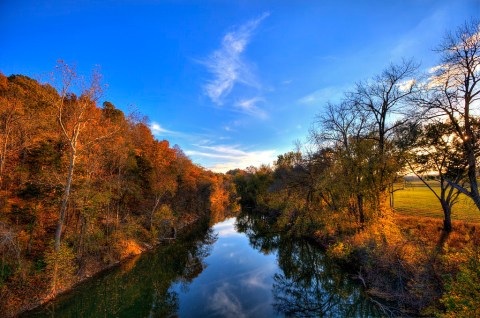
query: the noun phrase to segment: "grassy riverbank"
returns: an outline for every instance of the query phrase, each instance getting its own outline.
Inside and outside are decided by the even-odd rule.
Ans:
[[[351,273],[353,277],[363,284],[367,293],[386,316],[473,317],[480,314],[476,311],[480,306],[480,291],[477,285],[480,278],[480,230],[480,223],[457,220],[453,220],[452,231],[445,231],[439,201],[425,190],[416,188],[410,192],[420,193],[426,203],[423,211],[423,203],[420,199],[408,194],[409,190],[396,191],[395,207],[402,204],[410,211],[395,211],[390,208],[387,195],[380,206],[370,205],[369,218],[363,222],[354,215],[356,197],[334,198],[327,201],[322,197],[317,201],[306,196],[302,186],[278,188],[277,171],[271,172],[265,168],[253,174],[237,173],[236,178],[238,189],[246,206],[256,206],[255,211],[265,219],[275,231],[286,233],[294,237],[310,237],[325,248],[330,258]],[[475,215],[473,211],[466,211],[461,214],[464,218]],[[334,200],[346,205],[334,206]],[[292,184],[297,180],[286,180]],[[339,192],[343,195],[351,193]],[[456,204],[457,209],[462,205]],[[415,213],[417,207],[419,212]]]
[[[326,237],[323,232],[318,231],[313,235],[317,241],[324,244],[328,239],[327,253],[341,265],[349,270],[353,276],[363,283],[368,294],[386,305],[381,305],[386,315],[413,315],[450,317],[444,314],[444,308],[465,306],[466,317],[477,314],[473,311],[479,306],[478,296],[475,292],[479,288],[473,285],[473,290],[469,289],[468,281],[464,284],[457,284],[462,275],[467,275],[468,280],[475,281],[479,278],[478,266],[476,274],[468,269],[469,263],[480,264],[480,251],[478,247],[480,242],[479,224],[459,221],[454,221],[454,231],[448,234],[442,230],[442,221],[436,218],[390,215],[378,223],[369,225],[359,232]],[[465,303],[461,304],[458,299],[462,299]]]

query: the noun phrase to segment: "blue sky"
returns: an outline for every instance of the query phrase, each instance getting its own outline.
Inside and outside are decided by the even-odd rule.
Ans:
[[[280,154],[292,149],[295,140],[304,140],[315,115],[322,111],[326,101],[337,99],[356,82],[377,74],[391,62],[399,62],[402,57],[415,58],[423,71],[437,64],[439,58],[433,50],[447,30],[451,30],[470,18],[480,16],[480,0],[342,1],[130,1],[92,1],[84,0],[40,1],[2,0],[0,4],[0,71],[6,75],[22,74],[41,79],[54,69],[57,60],[61,59],[70,64],[75,64],[80,73],[87,74],[99,64],[107,89],[102,97],[126,112],[136,110],[149,117],[151,127],[157,138],[177,144],[197,163],[217,171],[225,171],[231,168],[270,163]]]

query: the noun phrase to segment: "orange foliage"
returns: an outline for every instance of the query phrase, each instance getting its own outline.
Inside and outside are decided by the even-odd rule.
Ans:
[[[76,143],[75,165],[62,233],[62,240],[71,250],[80,273],[65,284],[66,289],[76,281],[126,257],[141,253],[144,243],[152,244],[162,236],[162,226],[168,233],[173,227],[177,229],[213,212],[222,213],[235,200],[226,178],[194,164],[177,146],[171,147],[168,141],[155,139],[145,119],[138,120],[138,116],[126,116],[111,103],[105,102],[102,109],[96,105],[96,97],[85,94],[79,96],[67,91],[62,104],[59,93],[50,85],[41,85],[36,81],[21,75],[6,77],[0,74],[0,115],[9,119],[8,126],[0,125],[0,142],[7,140],[6,152],[0,151],[4,164],[0,177],[0,224],[4,224],[17,245],[21,261],[5,256],[6,265],[16,269],[0,277],[0,312],[15,303],[17,310],[30,302],[25,296],[40,295],[49,287],[45,285],[34,284],[21,290],[14,287],[37,278],[46,282],[45,256],[54,235],[69,165],[72,146],[59,124],[60,117],[67,132],[76,127],[81,130]],[[0,259],[8,254],[0,249]]]

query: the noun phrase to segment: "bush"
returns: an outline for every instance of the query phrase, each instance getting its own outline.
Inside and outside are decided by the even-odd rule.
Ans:
[[[77,267],[75,261],[75,255],[72,249],[64,244],[61,244],[58,252],[54,252],[53,246],[45,252],[45,258],[47,274],[51,277],[53,282],[52,287],[54,291],[68,287],[72,284],[74,275],[76,271]]]
[[[442,317],[480,317],[480,250],[477,246],[476,250],[471,249],[467,249],[468,260],[460,266],[459,271],[454,278],[450,277],[446,282],[445,287],[445,292],[440,301],[445,307],[445,313],[438,316]]]
[[[351,245],[347,243],[337,242],[329,247],[327,251],[327,256],[336,260],[347,260],[352,252],[352,247]]]

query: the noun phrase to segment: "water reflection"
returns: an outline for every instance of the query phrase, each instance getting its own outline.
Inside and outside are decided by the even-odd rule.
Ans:
[[[214,232],[218,233],[218,239],[213,247],[212,254],[204,260],[209,266],[190,284],[188,293],[180,293],[180,308],[178,313],[180,317],[273,317],[277,316],[271,304],[273,300],[271,290],[274,275],[278,272],[275,255],[264,255],[251,247],[247,236],[235,230],[235,219],[230,219],[214,226]]]
[[[363,295],[359,286],[353,283],[348,276],[326,258],[324,252],[306,240],[294,240],[283,234],[276,232],[274,228],[264,216],[244,213],[237,220],[237,229],[247,235],[252,246],[266,253],[277,253],[278,265],[281,271],[275,274],[272,290],[274,300],[273,305],[277,313],[290,317],[363,317],[382,316],[376,306]]]
[[[80,286],[70,293],[60,297],[56,300],[39,309],[24,315],[24,317],[174,317],[179,309],[179,294],[172,286],[177,285],[186,288],[206,267],[204,260],[210,254],[213,243],[218,239],[206,220],[197,224],[189,232],[179,236],[178,240],[174,243],[160,248],[155,252],[142,255],[100,276]]]
[[[259,215],[243,213],[236,218],[228,219],[209,228],[208,220],[199,224],[172,244],[160,248],[154,252],[142,255],[80,287],[43,308],[24,316],[27,317],[237,317],[363,317],[380,316],[374,305],[365,298],[357,284],[352,283],[348,276],[331,263],[321,250],[304,240],[293,240],[283,233],[278,233],[269,218]]]

